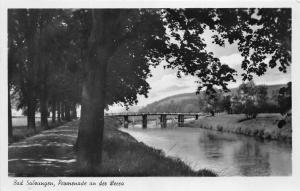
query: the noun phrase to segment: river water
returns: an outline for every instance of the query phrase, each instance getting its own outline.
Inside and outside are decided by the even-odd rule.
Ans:
[[[206,168],[212,170],[221,176],[287,176],[292,174],[292,149],[290,144],[281,143],[277,141],[264,141],[256,139],[252,137],[228,133],[224,133],[205,129],[183,127],[185,128],[168,128],[162,129],[157,127],[154,122],[150,122],[148,129],[142,129],[140,125],[131,126],[127,129],[121,128],[119,129],[128,133],[137,140],[144,143],[149,146],[154,148],[163,150],[166,155],[179,158],[192,168],[192,169],[197,170]]]

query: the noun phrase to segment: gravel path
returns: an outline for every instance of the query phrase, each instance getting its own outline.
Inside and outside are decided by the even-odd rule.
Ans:
[[[76,164],[75,154],[73,150],[73,145],[76,141],[78,130],[78,125],[79,121],[72,121],[56,128],[44,131],[34,136],[27,138],[23,141],[14,143],[8,146],[9,149],[8,154],[8,166],[9,176],[28,176],[26,177],[35,176],[69,176],[74,173],[75,169],[75,162]]]

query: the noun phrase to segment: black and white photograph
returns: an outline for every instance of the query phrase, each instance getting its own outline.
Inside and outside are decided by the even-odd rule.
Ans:
[[[172,178],[198,178],[191,180],[201,182],[205,176],[213,181],[223,177],[232,178],[232,184],[238,184],[233,178],[275,178],[295,180],[295,140],[299,134],[295,133],[297,126],[293,119],[297,118],[295,101],[297,73],[293,56],[297,57],[295,36],[299,40],[295,27],[293,14],[299,10],[299,2],[297,6],[254,6],[249,3],[242,6],[213,6],[147,7],[72,7],[72,3],[66,7],[7,7],[5,14],[6,22],[3,49],[6,62],[1,64],[5,66],[5,92],[1,92],[1,98],[5,99],[3,108],[7,122],[0,132],[6,141],[1,145],[1,154],[8,157],[0,162],[8,164],[3,174],[12,182],[10,186],[17,190],[62,189],[70,190],[77,186],[84,190],[100,190],[106,186],[114,186],[121,190],[127,179],[138,182],[140,178],[163,181],[165,177]],[[94,183],[84,182],[82,178],[100,180]],[[150,185],[145,184],[145,190],[152,190]],[[185,190],[199,190],[196,186]],[[85,184],[98,187],[84,188]],[[110,177],[110,181],[102,178]]]

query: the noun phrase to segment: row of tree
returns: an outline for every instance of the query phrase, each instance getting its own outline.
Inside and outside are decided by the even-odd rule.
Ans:
[[[150,75],[149,66],[157,64],[159,57],[154,64],[155,59],[150,56],[162,57],[158,50],[162,44],[161,38],[165,27],[159,15],[160,10],[141,10],[137,9],[127,10],[88,10],[80,9],[76,10],[46,9],[16,9],[8,11],[8,69],[9,135],[12,136],[11,115],[11,94],[16,95],[17,107],[24,110],[28,120],[28,127],[35,129],[35,114],[38,110],[41,114],[41,124],[43,128],[48,129],[48,111],[62,113],[66,113],[66,119],[75,112],[76,105],[81,104],[81,119],[78,137],[76,145],[78,161],[82,168],[91,171],[101,163],[103,129],[104,125],[104,110],[108,105],[119,102],[129,105],[137,102],[137,94],[147,95],[149,86],[145,79]],[[149,63],[151,58],[153,63]]]
[[[70,46],[67,29],[62,22],[65,18],[62,10],[56,10],[46,11],[31,9],[33,10],[18,9],[20,10],[9,10],[8,13],[8,74],[8,80],[9,126],[9,137],[12,138],[11,105],[11,99],[14,100],[17,109],[22,109],[27,118],[27,125],[29,129],[36,130],[35,121],[35,115],[38,110],[41,115],[41,126],[45,129],[49,129],[48,118],[50,110],[52,113],[52,122],[63,120],[69,121],[77,116],[76,111],[76,107],[80,100],[80,85],[78,75],[73,73],[69,69],[70,65],[78,59],[78,52],[74,52],[66,53],[67,45],[70,50]]]
[[[274,68],[278,66],[279,70],[285,72],[291,61],[291,9],[77,9],[10,9],[8,13],[8,63],[9,75],[8,98],[10,103],[10,92],[17,92],[19,106],[27,111],[29,126],[33,126],[34,112],[39,108],[43,122],[43,126],[47,128],[48,109],[62,104],[68,110],[77,104],[81,104],[81,117],[76,147],[79,166],[90,175],[97,172],[101,164],[104,121],[104,109],[114,103],[122,103],[128,105],[136,103],[138,94],[146,96],[150,87],[146,80],[150,75],[150,66],[156,66],[164,60],[165,67],[178,69],[178,78],[183,74],[188,74],[198,77],[199,91],[203,88],[210,90],[215,86],[221,87],[226,91],[228,82],[234,81],[235,70],[224,64],[210,52],[205,49],[206,43],[202,36],[205,30],[211,30],[214,43],[224,46],[226,40],[230,43],[237,42],[239,51],[244,58],[241,67],[245,70],[244,79],[251,79],[253,74],[262,75],[268,67]],[[263,59],[268,55],[273,55],[267,66]]]
[[[268,93],[268,87],[263,85],[257,85],[252,81],[247,83],[243,83],[238,87],[236,92],[229,93],[225,93],[218,90],[213,91],[204,93],[203,96],[199,96],[199,106],[205,110],[203,111],[210,112],[213,114],[216,112],[223,112],[225,111],[230,114],[237,114],[244,113],[247,118],[255,118],[258,113],[279,113],[283,114],[291,109],[291,81],[286,86],[274,91],[272,94]]]

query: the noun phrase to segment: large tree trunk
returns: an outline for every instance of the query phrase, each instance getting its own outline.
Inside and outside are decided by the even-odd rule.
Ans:
[[[12,123],[12,115],[11,106],[10,91],[10,85],[8,88],[8,139],[10,143],[13,138],[13,134]]]
[[[82,173],[86,173],[88,175],[97,175],[100,171],[102,156],[102,148],[104,124],[105,89],[106,79],[106,73],[109,56],[109,43],[113,43],[109,39],[109,29],[105,28],[105,22],[109,22],[104,17],[104,10],[92,10],[93,21],[92,28],[89,39],[88,61],[86,65],[86,77],[83,82],[82,90],[81,111],[81,118],[76,146],[77,148],[77,160]]]
[[[27,125],[28,129],[33,129],[34,131],[35,132],[36,132],[35,117],[36,103],[34,99],[30,98],[27,104],[28,104],[27,107]]]
[[[102,92],[104,89],[104,84],[103,73],[100,78],[97,74],[98,78],[93,80],[91,78],[85,82],[84,82],[82,91],[81,114],[81,119],[80,123],[77,143],[78,151],[77,156],[77,160],[83,173],[86,173],[90,175],[98,173],[100,169],[102,153],[102,146],[104,123],[104,96]],[[97,80],[98,87],[94,89],[93,85]]]

